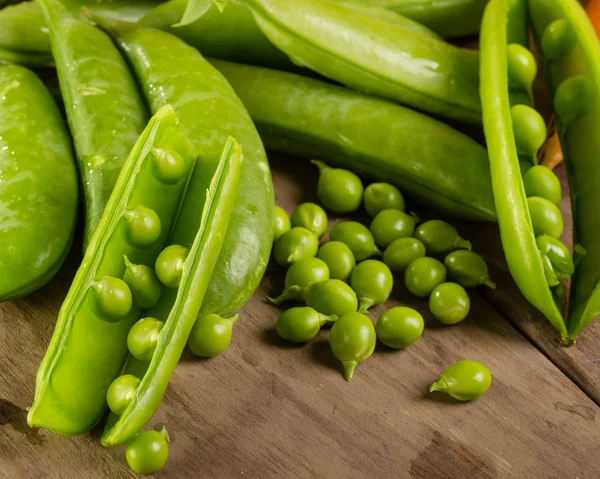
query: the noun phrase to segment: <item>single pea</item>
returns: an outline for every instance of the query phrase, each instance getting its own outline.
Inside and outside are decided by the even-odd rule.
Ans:
[[[555,60],[565,57],[575,46],[577,41],[575,33],[569,22],[565,19],[557,19],[548,25],[542,34],[541,45],[544,56],[551,60]]]
[[[316,283],[311,286],[306,297],[306,305],[327,316],[335,316],[340,317],[346,313],[351,312],[356,312],[358,308],[358,300],[355,292],[347,284],[340,280],[331,279]]]
[[[406,348],[415,342],[422,336],[424,329],[424,321],[422,316],[415,310],[411,308],[398,306],[390,309],[381,315],[378,320],[376,326],[376,331],[377,337],[382,343],[391,348],[398,349]]]
[[[489,370],[482,364],[478,362],[469,360],[462,360],[450,366],[444,370],[440,379],[432,384],[430,388],[430,392],[437,391],[445,392],[454,398],[460,401],[469,401],[477,398],[482,395],[489,389],[492,379]]]
[[[301,260],[295,263],[288,269],[285,279],[285,288],[282,294],[275,298],[267,298],[273,304],[278,305],[286,301],[294,300],[302,302],[306,300],[306,296],[310,287],[317,282],[324,281],[329,279],[329,269],[326,263],[320,259],[312,257],[308,257]]]
[[[560,181],[553,171],[542,165],[535,165],[528,170],[523,177],[523,181],[527,197],[539,196],[546,199],[557,205],[560,203],[562,192]]]
[[[161,284],[156,275],[153,269],[145,265],[136,265],[132,263],[125,256],[126,269],[122,280],[127,284],[131,291],[133,302],[136,306],[143,309],[147,309],[155,306],[160,298],[161,292]]]
[[[380,183],[373,183],[366,187],[363,198],[364,207],[368,214],[373,218],[381,211],[389,209],[404,211],[405,207],[405,203],[402,193],[394,186],[388,183],[378,182]]]
[[[290,219],[286,212],[281,207],[275,206],[275,223],[274,242],[278,240],[281,236],[291,229],[291,224]]]
[[[320,240],[324,236],[327,230],[328,220],[326,213],[319,205],[312,203],[301,203],[294,211],[291,217],[291,224],[295,227],[303,227],[307,229],[317,236]]]
[[[127,339],[128,348],[132,356],[141,361],[149,361],[152,357],[156,348],[164,323],[152,317],[149,317],[138,320],[133,326],[129,332]]]
[[[376,342],[376,336],[375,329],[370,319],[362,313],[354,312],[341,316],[334,324],[329,335],[329,340],[330,346],[334,355],[342,364],[345,379],[349,382],[351,381],[355,370],[358,364],[362,362],[372,355]]]
[[[378,247],[384,249],[388,247],[392,242],[400,238],[410,237],[414,234],[417,218],[402,211],[389,209],[378,213],[372,221],[370,226],[370,230]]]
[[[138,205],[132,210],[125,210],[124,217],[127,225],[125,229],[125,238],[128,244],[134,248],[145,249],[154,244],[161,234],[161,221],[156,212],[151,209]]]
[[[126,283],[121,279],[108,276],[104,276],[101,280],[92,284],[91,307],[95,314],[100,318],[108,322],[118,322],[128,315],[132,307],[132,296],[131,291]]]
[[[405,272],[405,283],[409,292],[420,297],[425,297],[430,295],[436,287],[446,281],[446,269],[442,263],[434,258],[426,257],[422,257],[415,260],[409,265]]]
[[[305,228],[301,227],[294,227],[281,236],[274,246],[273,251],[276,262],[283,267],[288,267],[294,263],[308,257],[314,257],[318,251],[319,241],[316,235]]]
[[[295,307],[289,309],[280,315],[275,324],[276,330],[278,334],[281,338],[294,343],[306,343],[315,337],[323,325],[329,322],[335,321],[336,317],[327,316],[320,313],[309,307]]]
[[[536,237],[536,243],[539,250],[542,255],[546,275],[550,286],[557,286],[559,281],[570,278],[574,272],[575,268],[574,262],[570,253],[566,246],[559,240],[553,237],[546,235]]]
[[[322,161],[313,160],[312,163],[316,165],[320,170],[320,174],[317,187],[317,195],[321,203],[329,210],[335,213],[348,213],[356,211],[360,206],[364,188],[361,180],[357,175],[347,170],[330,167]]]
[[[527,201],[534,232],[535,236],[549,235],[556,238],[560,238],[564,227],[562,215],[560,211],[556,205],[544,198],[538,197],[529,197]]]
[[[168,288],[178,288],[187,256],[189,253],[189,249],[179,245],[170,245],[164,249],[158,256],[155,265],[156,274],[161,283]]]
[[[414,237],[421,241],[429,255],[438,257],[442,257],[455,250],[460,249],[464,249],[471,250],[471,243],[460,236],[455,228],[451,225],[441,220],[430,220],[419,225],[415,231]]]
[[[318,252],[317,257],[326,263],[329,269],[329,277],[332,279],[336,279],[344,281],[348,281],[355,266],[355,260],[354,255],[349,247],[344,243],[337,241],[331,241],[322,245]]]
[[[521,88],[527,90],[531,88],[537,74],[537,63],[532,53],[525,47],[519,44],[514,43],[507,46],[508,76],[509,86],[513,88]]]
[[[159,148],[153,148],[151,152],[153,159],[154,175],[157,180],[164,184],[170,185],[178,183],[185,175],[187,170],[187,166],[180,154],[175,151]]]
[[[376,260],[367,260],[358,264],[353,271],[351,278],[351,286],[357,295],[359,302],[359,312],[366,313],[373,305],[385,302],[389,297],[392,291],[393,285],[393,277],[391,272],[387,265],[380,261]]]
[[[595,83],[590,79],[583,75],[575,75],[563,81],[557,88],[554,98],[554,110],[564,129],[574,122],[588,115],[596,108],[598,97],[598,92]]]
[[[509,103],[511,107],[517,105],[529,105],[532,103],[531,94],[527,91],[520,89],[509,88]],[[531,165],[531,160],[532,159],[528,158],[527,163],[529,165]]]
[[[470,299],[464,288],[458,284],[451,282],[447,282],[437,286],[433,291],[429,299],[429,308],[434,317],[442,323],[447,325],[456,324],[465,319],[470,310]]]
[[[352,252],[357,262],[362,261],[374,255],[382,253],[376,246],[372,233],[363,224],[353,221],[347,221],[339,223],[333,227],[330,233],[330,239],[333,241],[338,241],[347,245]]]
[[[188,347],[195,355],[208,358],[216,356],[224,351],[228,347],[231,342],[233,326],[238,322],[239,315],[229,318],[224,318],[216,314],[208,314],[198,318],[194,324],[188,340]]]
[[[412,263],[415,259],[426,256],[426,251],[425,247],[421,241],[415,238],[408,237],[406,238],[400,238],[392,242],[386,249],[383,256],[383,261],[390,269],[393,273],[404,272],[411,262]]]
[[[544,143],[547,137],[547,129],[545,121],[537,111],[529,106],[525,105],[516,105],[511,108],[511,115],[513,127],[513,132],[518,153],[531,156],[537,155],[537,153]]]
[[[116,415],[122,415],[131,402],[140,383],[140,379],[130,374],[126,374],[119,377],[112,382],[107,392],[107,401],[109,409]]]
[[[445,257],[444,264],[447,269],[448,277],[451,280],[465,288],[474,288],[480,285],[485,285],[495,290],[496,284],[490,279],[488,267],[483,258],[478,254],[472,251],[466,250],[456,250]]]
[[[160,433],[156,431],[144,431],[137,434],[132,441],[127,444],[126,449],[126,459],[129,466],[136,474],[151,474],[160,471],[165,465],[168,458],[168,446],[167,439]]]

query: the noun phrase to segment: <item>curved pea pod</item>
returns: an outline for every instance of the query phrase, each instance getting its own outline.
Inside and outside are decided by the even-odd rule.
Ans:
[[[137,300],[136,287],[129,287],[125,271],[130,264],[153,266],[156,258],[167,242],[186,190],[196,158],[196,152],[177,127],[178,120],[171,107],[164,107],[150,122],[136,143],[120,175],[99,226],[95,232],[58,316],[55,331],[37,375],[34,403],[27,416],[30,426],[43,427],[63,435],[73,436],[89,431],[102,417],[106,409],[106,393],[111,383],[121,372],[128,354],[127,337],[132,324],[141,317],[141,308]],[[135,244],[131,241],[130,230],[140,226],[128,220],[127,213],[141,205],[154,212],[159,219],[159,224],[155,223],[160,232],[155,242],[151,246]],[[165,160],[160,151],[169,151],[170,155],[181,159],[180,180],[173,184],[172,176],[165,178],[160,167]]]
[[[77,215],[77,177],[71,143],[60,113],[51,95],[38,78],[30,71],[20,66],[0,66],[0,229],[0,301],[25,295],[37,289],[51,279],[61,266],[71,246]]]
[[[197,51],[169,33],[129,23],[98,19],[115,37],[132,65],[152,110],[156,111],[165,104],[171,104],[180,119],[182,129],[202,155],[199,167],[195,169],[188,195],[172,238],[174,244],[191,245],[198,228],[199,220],[198,213],[204,206],[206,189],[218,164],[228,136],[235,137],[244,150],[241,185],[225,240],[201,311],[202,315],[214,313],[227,318],[239,310],[251,297],[260,283],[269,259],[274,233],[274,195],[269,166],[261,140],[246,110],[226,80]]]
[[[206,194],[206,201],[202,213],[197,234],[190,247],[183,266],[180,283],[174,295],[163,295],[156,306],[148,311],[151,316],[164,322],[152,356],[149,362],[131,359],[128,364],[125,373],[137,376],[141,381],[138,387],[130,395],[127,406],[117,415],[113,413],[109,418],[101,439],[102,444],[106,446],[125,444],[135,436],[153,416],[161,402],[171,376],[187,343],[190,333],[199,314],[221,248],[225,241],[226,233],[232,214],[240,180],[243,160],[240,147],[233,139],[229,139],[212,181]]]
[[[223,73],[245,105],[258,128],[267,148],[307,159],[320,158],[335,166],[349,169],[366,178],[393,183],[403,192],[431,208],[462,219],[495,221],[495,209],[486,150],[470,138],[442,123],[406,108],[316,80],[268,69],[212,60],[213,64]]]
[[[600,45],[596,34],[585,12],[578,2],[570,0],[557,0],[553,2],[530,0],[529,7],[534,34],[552,96],[558,131],[568,173],[573,211],[574,243],[586,250],[587,254],[581,258],[572,277],[570,293],[568,326],[569,341],[573,342],[582,329],[600,314],[600,219],[597,212],[600,202]]]
[[[484,129],[488,148],[493,188],[503,248],[510,272],[522,293],[553,325],[564,339],[567,333],[565,323],[546,280],[542,257],[537,247],[526,196],[521,175],[511,114],[508,83],[508,45],[522,42],[526,38],[525,13],[525,0],[491,0],[485,11],[480,37],[481,73],[481,95]]]

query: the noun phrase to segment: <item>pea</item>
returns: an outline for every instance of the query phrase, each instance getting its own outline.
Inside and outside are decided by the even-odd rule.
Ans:
[[[326,263],[329,269],[329,277],[332,279],[336,279],[344,281],[348,281],[355,266],[355,260],[354,255],[349,247],[344,243],[337,241],[331,241],[322,245],[318,252],[317,257]]]
[[[414,233],[417,220],[416,218],[402,211],[389,209],[378,213],[371,223],[370,230],[378,247],[384,249],[388,247],[394,240],[406,237],[411,237]]]
[[[375,347],[376,337],[375,329],[370,319],[362,313],[352,312],[341,316],[334,324],[329,335],[329,342],[334,355],[342,364],[345,379],[349,382],[351,381],[355,370],[358,364],[362,362],[372,355]]]
[[[554,110],[564,128],[570,125],[574,122],[584,117],[590,113],[596,108],[598,93],[595,83],[583,75],[577,75],[566,79],[558,86],[554,98]]]
[[[351,278],[351,285],[358,297],[359,303],[359,312],[366,313],[371,306],[385,302],[389,297],[392,291],[393,283],[393,279],[391,271],[383,262],[376,260],[367,260],[358,264],[353,271]]]
[[[452,397],[460,401],[469,401],[477,398],[484,394],[489,388],[492,380],[491,375],[487,367],[478,362],[469,360],[462,360],[450,366],[444,370],[440,379],[432,384],[429,392],[440,391],[447,393]]]
[[[509,102],[510,106],[521,105],[529,105],[531,102],[531,96],[529,92],[519,89],[520,90],[514,89],[509,89]],[[531,159],[527,160],[528,165],[531,165]]]
[[[553,237],[546,235],[536,237],[536,244],[542,256],[545,271],[549,286],[553,287],[559,285],[559,280],[563,280],[567,279],[574,273],[575,267],[574,262],[568,249],[561,241]]]
[[[136,474],[151,474],[160,471],[165,465],[168,458],[168,446],[167,439],[160,433],[156,431],[144,431],[137,434],[132,441],[127,444],[126,451],[126,459],[129,466]]]
[[[148,317],[140,320],[134,324],[129,333],[127,339],[128,348],[132,356],[141,361],[147,361],[151,360],[157,345],[164,323],[152,317]]]
[[[406,307],[394,307],[382,314],[379,318],[376,325],[376,331],[377,337],[382,343],[391,348],[398,349],[406,348],[415,342],[422,336],[424,329],[424,322],[423,318],[416,310]]]
[[[311,257],[305,258],[295,263],[288,269],[285,279],[285,288],[282,294],[275,298],[268,298],[271,303],[277,305],[290,300],[305,301],[308,290],[314,283],[330,279],[329,269],[326,263],[318,258]]]
[[[108,276],[104,276],[100,281],[93,283],[92,288],[91,303],[91,308],[98,317],[108,322],[118,322],[128,315],[132,307],[132,296],[131,291],[126,283],[121,279]]]
[[[126,374],[119,377],[112,382],[107,392],[107,401],[109,409],[116,415],[122,415],[131,402],[140,383],[140,379],[130,374]]]
[[[303,227],[307,229],[317,236],[320,240],[324,236],[327,230],[328,220],[326,213],[319,205],[312,203],[302,203],[296,208],[291,217],[291,224],[295,227]]]
[[[320,313],[329,316],[335,316],[340,317],[345,314],[351,312],[356,312],[358,308],[358,300],[356,294],[351,287],[342,281],[333,279],[316,283],[311,286],[306,297],[306,304]]]
[[[434,258],[426,257],[422,257],[415,260],[409,265],[405,272],[405,283],[409,292],[417,296],[424,297],[429,296],[437,286],[446,281],[446,269],[442,263]]]
[[[154,175],[161,183],[171,185],[178,183],[183,178],[187,172],[188,168],[185,161],[180,154],[175,151],[162,148],[153,148],[151,152],[152,153],[153,161]]]
[[[177,245],[172,245],[165,248],[158,256],[155,265],[156,274],[161,283],[168,288],[177,288],[181,280],[184,266],[189,250],[183,246]]]
[[[277,320],[275,326],[278,334],[281,338],[294,343],[306,343],[315,337],[323,325],[336,319],[336,318],[321,314],[309,307],[295,307],[284,312]]]
[[[537,63],[532,53],[525,47],[519,44],[514,43],[508,45],[507,49],[508,63],[508,74],[509,86],[513,88],[529,90],[531,88],[537,74]]]
[[[274,243],[285,233],[291,229],[291,224],[290,219],[286,212],[281,207],[275,206],[275,219],[274,228],[275,226],[274,235]]]
[[[137,265],[133,264],[125,257],[126,270],[123,277],[123,281],[127,284],[131,291],[133,302],[136,306],[143,309],[147,309],[155,306],[160,298],[161,292],[161,284],[156,275],[153,269],[145,265]]]
[[[386,249],[383,256],[383,261],[390,269],[393,273],[404,272],[411,262],[412,263],[415,259],[426,256],[426,251],[425,247],[421,241],[415,238],[408,237],[406,238],[400,238],[392,242]]]
[[[470,299],[467,293],[463,287],[455,283],[449,282],[439,285],[434,289],[429,299],[429,308],[434,317],[444,324],[450,325],[458,323],[465,319],[470,310]]]
[[[547,129],[545,121],[537,111],[529,106],[525,105],[516,105],[511,108],[511,115],[513,127],[513,132],[518,153],[521,154],[531,156],[537,155],[537,153],[544,143],[547,137]]]
[[[274,256],[277,263],[282,266],[287,267],[302,259],[315,256],[318,250],[319,240],[314,234],[305,228],[301,227],[294,227],[281,236],[274,246]]]
[[[405,203],[402,193],[394,186],[388,183],[378,182],[380,183],[373,183],[366,187],[363,198],[364,207],[368,214],[373,218],[381,211],[389,209],[404,211],[405,207]]]
[[[459,236],[458,232],[452,225],[440,220],[430,220],[419,225],[415,231],[414,236],[422,242],[425,247],[428,254],[432,256],[442,257],[457,249],[464,249],[471,250],[471,243]]]
[[[238,321],[240,315],[236,315],[232,318],[224,318],[216,314],[208,314],[198,318],[192,328],[188,341],[188,347],[195,355],[210,358],[222,353],[229,345],[231,341],[233,327]]]
[[[527,199],[530,215],[535,236],[549,235],[555,238],[560,238],[564,227],[562,215],[560,211],[556,205],[544,198],[538,197],[531,197]]]
[[[372,256],[380,253],[379,249],[375,246],[375,242],[372,233],[363,225],[354,221],[348,221],[340,223],[333,227],[330,233],[330,239],[333,241],[338,241],[347,245],[352,252],[357,262],[362,261]]]
[[[358,176],[348,170],[333,168],[321,161],[313,160],[312,163],[318,166],[320,173],[317,188],[317,195],[321,203],[329,210],[335,213],[348,213],[356,211],[360,206],[362,200],[363,190],[363,186],[362,182]]]
[[[575,46],[577,41],[575,33],[569,23],[566,19],[557,19],[548,25],[542,35],[541,41],[541,45],[544,56],[551,60],[555,60],[565,57]]]
[[[557,176],[548,167],[541,165],[535,165],[528,170],[523,177],[523,181],[527,197],[532,197],[536,196],[544,198],[557,205],[560,203],[562,192],[561,184]]]
[[[465,288],[474,288],[480,285],[485,285],[495,290],[496,284],[490,279],[488,267],[483,258],[477,253],[467,250],[457,250],[447,255],[443,263],[447,269],[448,278]]]
[[[127,226],[125,229],[125,239],[130,246],[141,249],[146,249],[156,242],[161,233],[161,221],[156,212],[151,209],[142,206],[138,206],[131,210],[126,210],[124,216]]]

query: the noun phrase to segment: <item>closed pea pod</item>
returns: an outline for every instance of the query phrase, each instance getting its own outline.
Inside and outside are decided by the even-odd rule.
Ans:
[[[276,261],[280,266],[288,267],[296,262],[306,258],[313,257],[317,254],[319,242],[318,238],[311,232],[305,228],[301,227],[293,227],[287,232],[275,243],[273,253]]]
[[[375,260],[367,260],[358,264],[353,270],[350,283],[359,300],[359,312],[366,313],[373,305],[385,302],[389,297],[392,291],[393,285],[393,279],[391,271],[383,262]]]
[[[305,343],[314,338],[324,324],[335,321],[338,318],[324,315],[309,307],[296,307],[288,310],[279,316],[275,325],[277,333],[281,338],[294,343]]]
[[[349,221],[339,223],[333,227],[329,234],[332,241],[338,241],[347,245],[353,253],[356,261],[362,261],[374,255],[381,254],[380,250],[376,246],[372,233],[363,225],[357,222]]]
[[[195,355],[208,358],[216,356],[220,354],[228,347],[231,342],[233,326],[239,321],[239,315],[229,318],[224,318],[215,314],[209,314],[198,318],[194,324],[189,336],[188,343],[188,347]]]
[[[385,250],[391,243],[397,239],[413,236],[418,218],[414,215],[410,215],[399,210],[387,209],[378,213],[373,220],[369,228],[373,236],[378,247]]]
[[[424,297],[429,296],[437,286],[445,282],[446,278],[446,269],[442,263],[433,258],[426,257],[422,257],[414,260],[407,268],[404,277],[406,286],[409,292],[417,296]]]
[[[330,278],[329,269],[326,263],[320,259],[311,257],[300,260],[292,265],[286,273],[285,282],[285,288],[281,295],[275,298],[268,298],[271,303],[277,305],[290,300],[305,301],[309,288],[314,284],[321,281],[325,281]]]
[[[347,313],[356,312],[358,308],[358,298],[352,288],[342,281],[333,279],[328,280],[316,283],[311,286],[306,297],[306,305],[325,315],[339,317]]]
[[[414,237],[420,240],[426,248],[428,254],[432,256],[443,256],[457,249],[471,249],[471,243],[460,236],[457,231],[452,225],[440,220],[430,220],[419,225],[415,231]]]
[[[317,195],[320,201],[326,208],[335,213],[349,213],[357,210],[360,206],[364,189],[361,180],[356,174],[344,169],[330,167],[322,161],[313,160],[312,163],[318,166],[319,170],[319,178],[317,186]]]
[[[285,233],[290,230],[291,224],[290,219],[286,212],[280,207],[276,206],[275,209],[275,229],[274,236],[273,240],[276,241]]]
[[[372,183],[366,187],[364,192],[363,201],[365,209],[370,216],[374,218],[381,211],[389,209],[394,209],[404,211],[405,207],[405,203],[402,194],[395,186],[388,183]]]
[[[294,211],[291,217],[291,224],[295,227],[303,227],[307,229],[317,236],[320,240],[324,236],[328,225],[328,220],[325,211],[319,206],[313,203],[301,203]]]
[[[372,355],[376,342],[376,333],[372,323],[368,317],[360,313],[355,312],[345,314],[338,319],[334,324],[329,335],[329,341],[333,354],[342,364],[345,379],[349,382],[352,380],[356,367],[362,362]]]
[[[474,288],[480,285],[484,285],[494,290],[496,285],[490,278],[487,265],[482,257],[478,254],[472,251],[466,250],[458,250],[449,254],[444,260],[444,264],[446,267],[449,279],[457,283],[465,288]]]
[[[386,249],[383,256],[383,261],[390,269],[393,273],[403,272],[415,259],[426,256],[426,249],[422,242],[418,239],[409,237],[410,238],[400,238],[392,242]]]
[[[349,280],[351,274],[356,264],[353,252],[345,243],[338,241],[329,241],[321,246],[317,254],[317,257],[327,264],[330,278],[345,281]]]

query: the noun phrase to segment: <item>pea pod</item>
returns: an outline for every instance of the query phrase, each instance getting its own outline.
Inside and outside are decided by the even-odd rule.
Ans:
[[[127,336],[133,324],[142,315],[135,288],[129,288],[123,278],[128,265],[124,258],[125,254],[129,264],[153,266],[157,256],[167,243],[183,198],[196,157],[195,151],[177,127],[177,119],[171,108],[165,107],[152,119],[135,145],[120,175],[101,222],[93,236],[80,267],[59,313],[54,334],[37,375],[34,403],[28,415],[29,425],[47,428],[59,434],[71,436],[89,431],[102,417],[106,408],[106,393],[111,383],[120,373],[127,357]],[[140,248],[129,243],[124,234],[131,227],[124,214],[139,205],[152,209],[160,219],[160,234],[153,246]],[[176,184],[165,183],[156,166],[158,151],[168,151],[179,155],[185,163],[183,175]],[[134,298],[127,308],[127,294],[130,298]]]
[[[267,148],[309,160],[320,158],[335,166],[349,169],[363,177],[392,183],[402,191],[422,204],[452,216],[464,219],[495,221],[495,209],[486,150],[468,137],[433,119],[403,107],[316,80],[267,69],[218,61],[211,61],[225,76],[244,103],[259,130]]]
[[[45,284],[59,269],[71,246],[77,215],[77,175],[69,137],[60,113],[50,93],[33,73],[23,67],[13,66],[0,66],[0,221],[2,233],[0,240],[0,301],[26,295]]]

